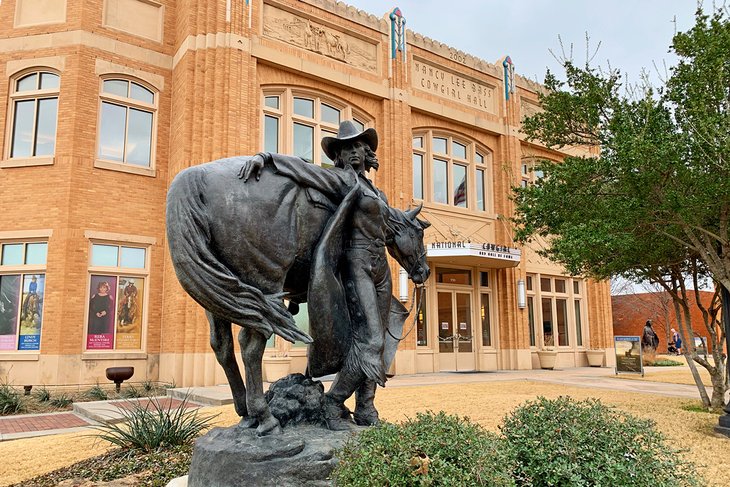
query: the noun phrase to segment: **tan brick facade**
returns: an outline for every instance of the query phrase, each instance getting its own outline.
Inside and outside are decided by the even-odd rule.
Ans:
[[[92,384],[103,380],[106,366],[135,365],[135,380],[173,381],[180,385],[224,383],[224,378],[210,350],[208,325],[202,309],[184,294],[175,277],[166,248],[164,214],[166,190],[173,177],[183,168],[227,156],[258,153],[263,144],[262,90],[274,89],[318,94],[358,110],[378,132],[380,169],[375,181],[396,208],[414,204],[411,139],[419,133],[445,134],[471,143],[489,153],[489,209],[483,212],[425,201],[423,216],[435,224],[427,233],[428,243],[446,241],[445,229],[452,229],[451,240],[513,246],[508,221],[513,209],[509,188],[520,183],[522,160],[529,157],[561,158],[560,154],[526,143],[519,130],[520,116],[535,108],[538,86],[517,76],[509,101],[505,97],[503,69],[408,31],[405,61],[401,52],[391,60],[390,19],[375,17],[330,0],[151,0],[65,0],[65,9],[49,12],[47,18],[34,12],[34,0],[8,0],[0,4],[0,121],[4,130],[0,145],[0,243],[40,239],[48,242],[40,351],[0,350],[0,375],[17,384]],[[84,348],[89,296],[90,244],[107,239],[118,244],[135,243],[148,249],[142,350],[90,352]],[[469,270],[477,281],[481,272],[489,272],[492,316],[492,344],[488,348],[474,341],[466,367],[481,370],[537,367],[536,347],[531,347],[527,311],[517,306],[517,281],[532,275],[562,276],[561,270],[524,249],[518,266],[501,268],[489,260],[432,259],[430,267],[451,266]],[[149,169],[110,166],[98,161],[101,77],[115,74],[153,89],[156,95],[153,159]],[[10,159],[13,81],[35,69],[46,69],[60,75],[55,151],[52,158],[19,160]],[[585,348],[608,348],[611,343],[611,303],[607,284],[586,281],[583,296],[584,344],[561,347],[560,365],[585,365]],[[399,373],[431,372],[451,368],[438,344],[437,294],[441,288],[432,276],[427,286],[428,346],[416,345],[416,330],[402,341],[394,368]],[[479,334],[477,303],[481,293],[475,283],[471,288],[442,288],[471,295],[472,333]],[[115,16],[124,6],[153,15],[137,26]],[[293,349],[294,367],[304,369],[304,349]],[[428,87],[428,81],[440,79],[447,88]],[[0,275],[15,272],[0,267]],[[425,65],[426,75],[414,68]],[[306,38],[313,32],[321,38]]]

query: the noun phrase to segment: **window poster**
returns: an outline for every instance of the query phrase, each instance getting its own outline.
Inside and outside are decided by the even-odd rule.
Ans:
[[[18,345],[18,350],[39,350],[42,321],[42,315],[44,292],[45,274],[27,274],[23,276],[23,282],[22,303],[20,311],[20,331]]]
[[[0,350],[16,350],[16,336],[20,296],[20,275],[0,275]]]
[[[139,350],[141,347],[142,318],[143,314],[144,279],[131,277],[120,277],[119,280],[117,294],[118,298],[117,311],[116,340],[116,349],[130,350]]]
[[[90,283],[90,293],[87,342],[87,350],[110,350],[114,348],[114,332],[115,302],[117,287],[117,278],[112,276],[106,276],[92,275]]]

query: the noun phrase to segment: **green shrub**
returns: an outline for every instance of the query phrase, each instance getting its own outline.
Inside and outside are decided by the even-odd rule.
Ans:
[[[86,391],[85,395],[91,399],[98,400],[108,400],[108,394],[106,390],[105,390],[97,384],[95,386]]]
[[[145,394],[143,390],[137,388],[130,384],[125,389],[121,391],[121,396],[125,398],[137,398],[145,396]]]
[[[49,401],[51,397],[51,393],[50,392],[45,386],[41,386],[40,388],[36,389],[36,390],[33,394],[37,401],[42,402],[47,402]]]
[[[653,366],[680,366],[684,365],[684,363],[677,361],[669,359],[659,359],[661,360],[656,360],[653,364]]]
[[[500,446],[500,438],[466,419],[448,415],[443,412],[437,413],[418,413],[416,420],[410,419],[400,424],[382,423],[366,430],[349,441],[338,454],[339,464],[333,472],[333,478],[337,486],[362,486],[385,485],[412,486],[432,485],[455,486],[504,486],[515,485],[510,476],[510,462]]]
[[[0,383],[0,415],[8,415],[22,413],[25,409],[21,394],[17,391],[13,387],[6,383]]]
[[[193,440],[205,429],[209,427],[214,416],[200,416],[198,409],[187,409],[188,400],[186,396],[178,407],[167,407],[162,405],[158,399],[152,398],[144,403],[138,402],[129,402],[128,408],[119,408],[124,417],[123,423],[107,424],[96,427],[98,437],[124,449],[150,452],[159,448],[165,448],[174,446],[192,444]]]
[[[567,397],[550,400],[540,397],[517,408],[506,417],[501,428],[512,457],[516,464],[515,477],[518,485],[543,486],[587,486],[591,485],[620,486],[693,486],[703,484],[692,464],[684,460],[678,451],[668,446],[662,434],[656,431],[654,421],[641,419],[605,406],[595,399],[577,401]]]
[[[58,396],[50,399],[50,403],[53,407],[60,408],[64,408],[73,403],[73,399],[65,394],[62,394]]]

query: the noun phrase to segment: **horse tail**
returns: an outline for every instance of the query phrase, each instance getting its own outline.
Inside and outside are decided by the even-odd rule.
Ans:
[[[211,251],[211,233],[205,199],[207,189],[205,167],[195,166],[178,173],[168,190],[166,216],[167,238],[172,262],[179,281],[186,292],[204,308],[213,314],[245,327],[255,329],[268,338],[274,333],[291,342],[298,340],[309,344],[313,340],[297,327],[292,316],[283,304],[283,293],[265,295],[257,288],[243,282]]]

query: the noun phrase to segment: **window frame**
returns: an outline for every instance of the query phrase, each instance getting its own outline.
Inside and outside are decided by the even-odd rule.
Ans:
[[[422,199],[415,196],[415,174],[411,166],[413,188],[411,194],[414,201],[419,201],[461,211],[483,214],[493,214],[493,152],[486,146],[459,134],[433,129],[417,129],[412,131],[411,160],[416,155],[420,156],[422,161]],[[435,160],[446,162],[446,202],[436,201],[434,181],[435,172],[434,168]],[[455,195],[457,188],[455,177],[455,166],[464,167],[466,180],[466,198],[464,206],[456,206],[455,201]],[[446,139],[446,153],[434,152],[434,139]],[[465,157],[457,156],[453,151],[455,143],[465,148]],[[481,171],[482,206],[478,205],[478,182]],[[422,140],[419,147],[413,142],[417,139]]]
[[[266,146],[266,116],[278,118],[277,148],[279,153],[286,154],[294,154],[294,124],[300,124],[312,128],[312,163],[326,167],[330,164],[326,160],[320,142],[323,136],[333,136],[338,133],[339,125],[324,120],[322,114],[322,104],[340,111],[340,122],[353,119],[367,128],[373,127],[373,118],[357,108],[343,101],[323,93],[307,89],[289,86],[268,86],[262,88],[260,99],[261,109],[259,146],[264,150]],[[294,113],[295,99],[302,99],[311,100],[313,104],[313,117]],[[279,109],[267,105],[265,100],[269,97],[279,97]],[[369,177],[374,178],[373,171]]]
[[[8,78],[9,88],[5,136],[6,143],[0,167],[6,167],[40,165],[50,165],[54,164],[57,147],[59,119],[58,114],[59,110],[62,76],[59,70],[45,66],[34,66],[15,73]],[[17,101],[34,100],[32,152],[37,150],[37,126],[38,102],[43,99],[51,99],[56,98],[56,116],[54,132],[54,144],[53,153],[49,155],[12,156],[13,148],[13,135],[17,120],[16,105]],[[17,87],[19,81],[33,74],[38,75],[38,84],[40,81],[40,77],[44,72],[58,77],[58,87],[51,89],[39,89],[18,92]]]
[[[99,88],[97,108],[97,123],[94,162],[94,166],[98,168],[107,169],[154,177],[156,173],[157,146],[160,91],[148,82],[132,76],[116,73],[112,74],[106,74],[99,77]],[[102,110],[105,102],[113,105],[122,106],[126,109],[124,140],[124,153],[122,162],[104,158],[99,154],[102,134]],[[127,162],[127,144],[129,133],[130,109],[136,109],[140,111],[151,113],[152,118],[150,140],[150,159],[149,166],[138,165]],[[151,92],[153,96],[153,103],[147,103],[137,99],[104,92],[104,82],[115,80],[123,81],[136,84]],[[131,91],[131,84],[128,89]]]
[[[45,297],[47,289],[47,275],[49,240],[50,232],[42,236],[34,236],[10,238],[4,238],[0,235],[0,276],[13,275],[18,275],[20,279],[19,298],[17,313],[15,320],[15,348],[0,350],[0,354],[25,355],[35,355],[39,354],[42,348],[42,342],[44,334],[45,308],[46,301]],[[43,298],[40,311],[41,321],[37,348],[23,350],[19,349],[20,343],[22,311],[23,303],[23,292],[25,276],[44,275]],[[37,243],[45,243],[46,247],[45,262],[40,264],[26,264],[27,248],[28,244],[34,244]],[[23,245],[21,260],[21,264],[6,265],[2,264],[3,247],[7,245],[13,245],[18,244]]]
[[[97,355],[104,356],[110,354],[131,354],[146,353],[148,328],[150,281],[150,275],[152,244],[141,239],[127,240],[108,240],[98,237],[88,237],[88,253],[85,285],[84,326],[83,333],[82,354],[87,355]],[[116,291],[114,306],[113,337],[112,348],[106,349],[88,348],[89,322],[89,315],[90,301],[93,293],[91,288],[92,276],[108,276],[116,279]],[[141,297],[142,303],[140,321],[140,348],[117,348],[118,318],[118,305],[120,297],[118,292],[119,279],[123,277],[129,277],[143,280],[144,284]],[[93,249],[95,245],[114,246],[118,247],[117,260],[119,265],[121,261],[121,247],[143,249],[145,253],[144,268],[92,265]]]
[[[525,278],[533,283],[531,287],[527,285],[526,296],[528,304],[532,299],[535,334],[535,345],[529,348],[541,350],[545,348],[545,339],[543,326],[542,307],[543,299],[549,299],[551,303],[551,310],[553,321],[553,333],[556,339],[553,346],[562,350],[585,350],[588,337],[588,317],[586,311],[585,280],[571,276],[534,273],[528,273]],[[566,325],[566,334],[568,343],[564,345],[558,343],[557,323],[558,311],[557,300],[565,301],[567,318]],[[565,281],[565,292],[557,292],[555,281]],[[550,281],[550,290],[545,292],[542,288],[543,279]],[[580,324],[576,323],[576,316],[575,311],[577,305],[580,313]],[[578,325],[580,325],[580,334],[578,332]],[[574,292],[577,286],[578,292]]]

